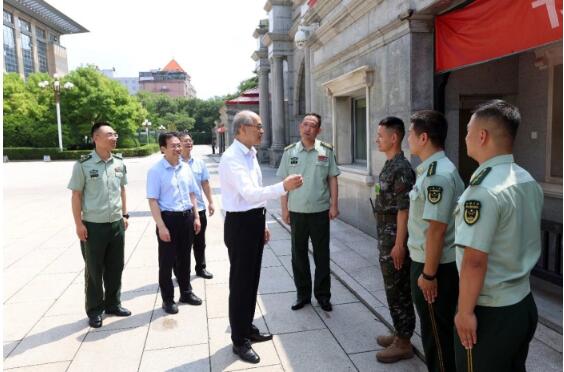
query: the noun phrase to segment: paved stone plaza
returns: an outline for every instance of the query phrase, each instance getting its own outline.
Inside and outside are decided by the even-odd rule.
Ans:
[[[258,366],[241,362],[232,354],[227,313],[228,279],[229,265],[223,239],[223,220],[220,212],[209,219],[206,254],[209,270],[215,275],[211,281],[193,277],[194,292],[205,301],[200,307],[182,305],[177,315],[167,315],[162,311],[157,279],[158,270],[155,229],[145,197],[145,178],[147,170],[160,156],[155,155],[146,158],[127,159],[128,177],[128,207],[131,217],[126,237],[126,256],[122,293],[123,305],[134,313],[128,318],[105,317],[103,328],[89,329],[84,311],[83,263],[73,224],[70,205],[70,191],[66,189],[73,162],[17,162],[4,164],[4,304],[3,311],[4,369],[18,371],[212,371],[252,369],[258,371],[425,371],[424,364],[417,358],[392,365],[379,364],[373,355],[379,348],[375,341],[375,335],[387,332],[386,324],[389,320],[377,259],[375,239],[340,221],[332,222],[332,259],[334,312],[326,313],[314,304],[294,313],[289,307],[296,295],[291,275],[289,232],[278,222],[278,201],[269,202],[268,223],[273,236],[264,253],[255,324],[275,334],[274,340],[254,345],[262,360]],[[540,325],[532,345],[528,365],[531,371],[562,371],[562,335]],[[218,212],[221,206],[217,173],[217,158],[206,157]],[[274,169],[264,167],[265,184],[275,182]],[[195,153],[207,155],[209,147],[195,146]],[[420,341],[417,336],[414,343],[420,348]]]

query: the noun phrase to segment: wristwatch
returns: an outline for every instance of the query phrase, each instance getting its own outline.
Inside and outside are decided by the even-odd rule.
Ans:
[[[436,273],[433,275],[429,275],[422,271],[421,276],[422,274],[422,277],[426,280],[431,281],[436,279],[437,275]]]
[[[130,217],[131,216],[127,213],[128,214],[123,214],[123,218],[129,219]]]

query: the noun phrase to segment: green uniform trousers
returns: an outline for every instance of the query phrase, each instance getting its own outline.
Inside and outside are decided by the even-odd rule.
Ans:
[[[124,247],[125,227],[123,219],[112,223],[95,223],[83,221],[87,229],[88,236],[86,242],[81,242],[81,249],[85,264],[85,274],[86,312],[89,317],[102,314],[104,310],[113,309],[121,305],[121,281],[124,264]]]
[[[308,251],[308,242],[310,237],[313,245],[313,256],[315,264],[314,287],[314,295],[317,300],[329,300],[331,296],[330,289],[331,285],[330,278],[330,228],[328,211],[316,213],[304,213],[290,212],[292,256],[292,265],[295,285],[297,290],[297,298],[300,300],[311,300],[312,285]]]
[[[475,306],[475,313],[478,325],[477,332],[477,342],[471,351],[466,351],[462,345],[455,329],[455,352],[457,372],[526,372],[525,366],[530,342],[533,338],[536,328],[538,319],[537,308],[531,293],[522,300],[516,304],[502,307],[495,307]]]
[[[411,289],[413,301],[420,319],[422,341],[427,367],[430,372],[447,372],[456,371],[455,366],[453,330],[454,320],[458,297],[459,281],[458,273],[455,262],[439,265],[437,270],[438,294],[433,304],[429,305],[426,301],[417,283],[419,277],[423,270],[424,264],[412,260],[411,267]]]

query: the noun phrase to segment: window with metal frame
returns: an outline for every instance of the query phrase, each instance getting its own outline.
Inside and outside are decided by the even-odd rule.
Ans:
[[[15,42],[15,33],[13,27],[4,24],[3,36],[3,40],[4,60],[4,67],[6,72],[18,72],[18,66],[16,49]]]
[[[366,98],[357,98],[352,100],[352,147],[353,163],[358,163],[365,164],[367,160],[367,143],[366,126],[367,122],[366,113]]]

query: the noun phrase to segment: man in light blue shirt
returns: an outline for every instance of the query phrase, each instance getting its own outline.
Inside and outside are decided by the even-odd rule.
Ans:
[[[174,289],[171,277],[173,269],[176,265],[176,274],[180,290],[180,302],[196,305],[201,305],[202,301],[192,291],[190,280],[190,250],[194,237],[200,230],[200,221],[195,194],[198,187],[189,166],[180,160],[181,145],[177,134],[168,132],[159,135],[159,145],[164,157],[148,171],[147,180],[147,195],[152,216],[156,224],[159,255],[159,284],[163,301],[163,310],[170,314],[178,313],[178,308],[174,300]]]
[[[194,257],[196,262],[195,269],[196,275],[206,279],[210,279],[214,277],[210,272],[206,270],[205,251],[206,246],[205,235],[207,225],[206,208],[203,196],[205,194],[208,204],[209,216],[213,216],[215,209],[209,179],[209,173],[206,164],[202,159],[192,156],[193,141],[191,137],[188,133],[180,133],[179,135],[182,146],[181,160],[189,165],[196,181],[198,188],[195,194],[198,206],[198,212],[201,223],[201,228],[200,233],[195,236],[193,244]]]

